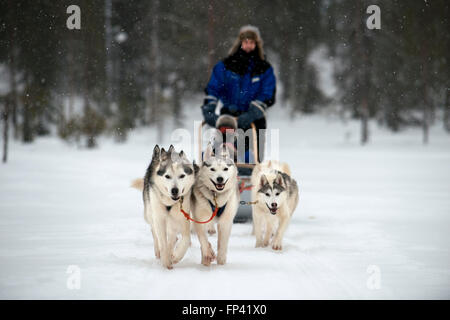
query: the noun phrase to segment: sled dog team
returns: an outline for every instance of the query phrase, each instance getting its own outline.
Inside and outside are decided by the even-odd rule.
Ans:
[[[201,264],[208,266],[215,260],[221,265],[226,264],[228,243],[234,218],[238,210],[240,194],[238,184],[238,169],[224,144],[215,151],[209,143],[200,166],[188,160],[184,152],[176,152],[172,144],[167,151],[157,145],[154,148],[151,162],[147,169],[144,179],[135,180],[132,186],[143,191],[144,209],[144,218],[150,224],[154,242],[155,256],[160,259],[163,266],[170,269],[183,258],[191,243],[190,233],[192,224],[197,234],[201,248]],[[266,247],[271,243],[273,250],[281,250],[284,233],[298,202],[298,189],[296,181],[292,179],[288,164],[273,161],[267,161],[256,165],[251,176],[254,232],[256,237],[256,247]],[[208,239],[208,234],[216,233],[215,224],[217,224],[218,239],[217,244],[217,256]]]

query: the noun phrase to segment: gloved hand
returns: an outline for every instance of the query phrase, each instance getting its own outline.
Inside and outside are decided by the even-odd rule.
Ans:
[[[245,130],[250,128],[251,124],[252,123],[257,120],[263,117],[264,117],[264,115],[263,111],[259,108],[251,104],[247,112],[242,113],[238,118],[238,128],[244,129]]]
[[[227,105],[222,107],[220,111],[221,114],[227,114],[229,115],[236,116],[239,110],[238,106],[233,104],[229,105]]]
[[[216,115],[215,111],[217,102],[209,102],[209,103],[202,106],[202,112],[205,120],[207,124],[211,126],[211,127],[215,127],[217,119],[218,119],[218,115]]]

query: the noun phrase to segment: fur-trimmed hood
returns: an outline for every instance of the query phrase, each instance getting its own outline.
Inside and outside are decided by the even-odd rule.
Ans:
[[[246,25],[246,26],[241,27],[238,36],[229,52],[229,56],[234,54],[238,51],[241,46],[242,41],[246,39],[251,39],[255,41],[256,45],[255,50],[261,60],[265,60],[265,57],[263,47],[263,41],[262,39],[258,28],[254,26],[250,25]]]

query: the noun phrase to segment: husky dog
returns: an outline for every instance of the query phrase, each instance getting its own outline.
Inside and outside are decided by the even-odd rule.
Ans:
[[[252,172],[251,181],[253,186],[252,191],[252,201],[256,202],[252,209],[252,213],[254,226],[254,230],[256,237],[256,247],[267,247],[273,234],[274,234],[272,245],[272,249],[277,250],[282,250],[282,244],[283,236],[292,215],[298,204],[298,187],[296,181],[290,177],[290,171],[287,164],[274,161],[266,161],[263,163],[257,164]],[[263,233],[265,227],[265,235],[263,240]]]
[[[216,216],[212,221],[203,224],[199,223],[194,223],[201,247],[202,258],[201,263],[208,267],[216,258],[214,251],[207,238],[206,231],[211,232],[214,228],[213,222],[217,222],[218,228],[218,236],[217,263],[222,265],[226,263],[228,243],[234,218],[237,212],[239,201],[239,194],[237,176],[237,169],[232,158],[224,144],[217,148],[218,153],[214,155],[212,145],[208,144],[202,165],[199,170],[198,176],[193,188],[191,199],[191,207],[195,220],[203,222],[211,218],[214,211],[218,208]]]
[[[172,270],[174,264],[180,261],[184,256],[191,243],[190,232],[190,223],[181,212],[181,206],[186,212],[190,212],[190,199],[192,187],[195,181],[195,176],[198,171],[198,167],[194,163],[190,163],[183,151],[178,153],[174,151],[174,147],[170,146],[169,150],[161,149],[156,145],[154,149],[151,162],[146,172],[143,182],[144,217],[146,221],[150,224],[154,242],[154,247],[155,257],[160,258],[164,267]],[[134,187],[139,188],[142,183],[137,180],[132,183]],[[181,233],[181,239],[175,248],[178,233]]]

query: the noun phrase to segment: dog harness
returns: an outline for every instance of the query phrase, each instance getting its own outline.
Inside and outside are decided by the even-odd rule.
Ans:
[[[221,215],[224,211],[226,207],[226,202],[223,206],[218,208],[216,216],[218,217],[222,216]],[[208,201],[211,207],[211,209],[213,212],[217,209],[216,208],[213,203],[209,200]],[[216,205],[217,207],[217,202]]]
[[[217,194],[213,193],[215,208],[213,211],[212,216],[206,221],[198,221],[190,217],[189,213],[185,212],[183,209],[182,205],[183,201],[183,197],[181,197],[180,202],[180,210],[187,220],[190,220],[196,223],[202,224],[210,222],[217,214],[219,210],[219,208],[217,204],[217,200],[216,195]],[[213,208],[214,208],[209,200],[208,200]],[[223,209],[225,206],[224,204]],[[222,211],[221,214],[223,211],[222,209]]]

